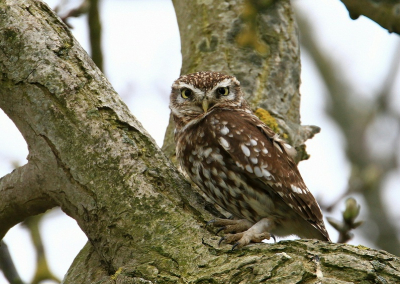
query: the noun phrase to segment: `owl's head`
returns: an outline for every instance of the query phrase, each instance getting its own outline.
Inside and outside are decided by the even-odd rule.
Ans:
[[[200,119],[208,113],[218,108],[231,109],[239,108],[243,109],[247,106],[240,87],[240,83],[235,77],[226,75],[216,72],[198,72],[192,74],[184,75],[179,78],[173,83],[170,98],[170,108],[178,127],[183,126],[195,119]]]

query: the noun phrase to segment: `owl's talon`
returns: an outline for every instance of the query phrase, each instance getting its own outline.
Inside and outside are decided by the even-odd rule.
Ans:
[[[238,242],[236,243],[232,246],[231,251],[234,251],[237,246],[239,246],[239,243]]]
[[[218,243],[218,246],[222,245],[221,244],[225,239],[225,237],[221,237],[221,238]]]
[[[275,244],[276,242],[276,236],[272,234],[270,234],[270,237],[272,237],[274,241]]]
[[[216,233],[217,236],[220,232],[225,230],[226,229],[225,225],[224,227],[219,228]]]
[[[217,220],[213,219],[211,220],[206,223],[206,227],[207,227],[212,224]]]

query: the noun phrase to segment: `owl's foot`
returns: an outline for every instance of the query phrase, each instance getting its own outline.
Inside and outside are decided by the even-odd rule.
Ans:
[[[248,230],[234,234],[227,234],[219,240],[219,245],[221,242],[225,242],[229,244],[233,244],[232,251],[236,248],[240,248],[250,243],[258,243],[262,242],[262,240],[271,238],[271,235],[274,239],[276,238],[267,231],[271,226],[270,222],[266,217],[249,228]]]
[[[250,243],[260,243],[265,239],[270,239],[271,235],[269,233],[265,232],[258,234],[246,231],[247,232],[243,232],[235,234],[228,234],[221,238],[219,242],[220,245],[223,241],[229,244],[233,244],[232,249],[233,250],[237,248],[241,248],[249,244]]]
[[[253,226],[253,223],[252,223],[245,219],[235,220],[225,219],[221,219],[217,218],[219,219],[215,219],[208,222],[207,225],[211,225],[215,227],[221,227],[217,230],[216,234],[217,234],[222,231],[225,233],[238,233],[243,232],[247,230]]]

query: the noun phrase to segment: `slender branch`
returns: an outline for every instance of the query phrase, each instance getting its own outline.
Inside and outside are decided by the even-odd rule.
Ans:
[[[45,247],[43,243],[39,228],[39,224],[43,217],[43,214],[40,215],[32,216],[26,219],[22,224],[29,230],[30,234],[36,253],[36,269],[35,274],[31,283],[34,284],[38,284],[46,280],[50,280],[57,283],[61,282],[50,270],[48,265],[45,251]]]
[[[89,34],[91,50],[91,56],[94,62],[95,62],[99,69],[103,71],[103,59],[101,39],[102,31],[101,20],[100,22],[99,4],[100,0],[89,0],[88,20]]]
[[[72,9],[65,14],[67,15],[61,16],[60,15],[61,20],[70,28],[72,29],[73,27],[69,24],[68,19],[72,17],[78,17],[82,15],[87,13],[89,9],[90,4],[90,0],[83,0],[81,4],[76,8]],[[54,9],[54,10],[58,15],[63,5],[66,2],[60,2]]]
[[[39,169],[33,163],[29,163],[16,169],[11,173],[5,176],[0,179],[0,239],[2,239],[8,230],[15,225],[22,221],[27,217],[41,213],[56,206],[56,203],[48,195],[44,193],[43,189],[46,185],[44,182],[45,178],[42,171]]]
[[[4,272],[3,273],[5,277],[9,282],[11,284],[23,284],[23,282],[20,277],[16,269],[13,261],[9,252],[8,247],[5,242],[1,241],[0,244],[0,270]]]

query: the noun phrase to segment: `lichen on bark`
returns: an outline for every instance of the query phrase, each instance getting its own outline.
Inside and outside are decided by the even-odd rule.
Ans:
[[[300,101],[299,87],[300,83],[300,53],[297,28],[289,0],[270,1],[262,7],[253,7],[257,13],[243,15],[244,7],[248,10],[252,10],[249,6],[261,4],[256,1],[244,0],[216,1],[184,1],[174,0],[174,5],[177,16],[181,39],[181,46],[183,63],[181,73],[185,74],[200,71],[217,71],[236,76],[240,82],[246,97],[254,111],[259,108],[267,110],[274,118],[278,124],[277,133],[301,151],[305,151],[301,145],[315,134],[319,132],[319,128],[314,126],[301,126],[299,113]],[[163,148],[168,157],[174,157],[173,123],[171,118],[164,141]],[[241,45],[241,37],[250,31],[254,31],[252,37],[255,44],[259,43],[265,46],[265,52],[261,53],[257,50],[257,46]]]

